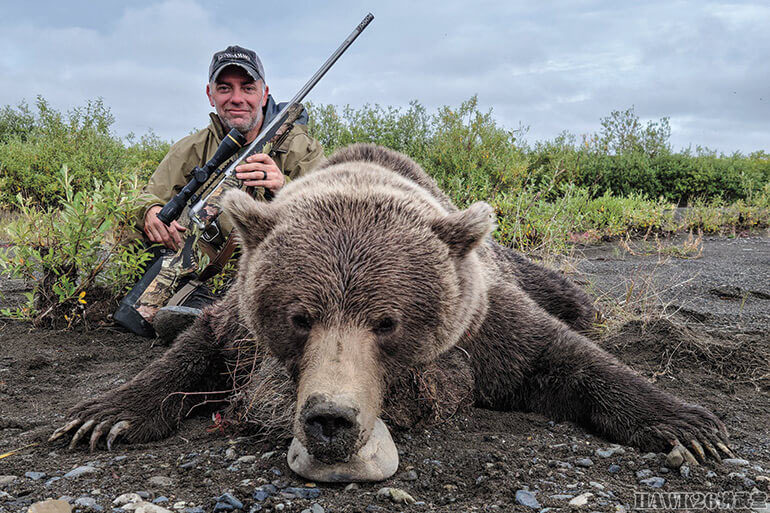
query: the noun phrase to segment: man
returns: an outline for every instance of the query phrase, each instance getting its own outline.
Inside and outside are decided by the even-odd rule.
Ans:
[[[171,259],[171,251],[177,252],[177,261],[186,238],[190,236],[186,215],[166,226],[157,216],[161,209],[189,180],[193,169],[206,163],[213,155],[226,134],[234,127],[246,136],[247,144],[255,139],[265,123],[269,122],[280,110],[270,95],[261,61],[254,51],[237,46],[232,46],[214,54],[210,66],[206,94],[216,113],[210,114],[210,123],[207,128],[182,139],[173,145],[143,190],[136,224],[150,242],[160,244],[166,248],[167,258]],[[319,143],[307,134],[307,112],[303,111],[286,138],[269,152],[252,155],[236,168],[236,176],[242,186],[255,187],[257,199],[266,199],[265,191],[275,194],[290,180],[308,173],[323,157],[323,151]],[[200,286],[174,308],[161,308],[177,289],[201,270],[194,263],[180,271],[169,272],[132,305],[122,304],[114,318],[131,331],[147,335],[153,333],[146,323],[151,321],[158,334],[172,336],[199,311],[193,307],[201,307],[214,299]],[[208,248],[220,249],[232,228],[225,215],[201,235]]]

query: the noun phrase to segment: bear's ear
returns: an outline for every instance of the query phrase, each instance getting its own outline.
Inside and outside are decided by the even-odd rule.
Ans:
[[[265,202],[258,202],[245,192],[238,189],[231,189],[225,193],[222,202],[223,211],[231,217],[242,247],[248,249],[252,249],[265,239],[274,226],[276,218],[275,208]]]
[[[432,222],[432,230],[439,238],[449,246],[450,254],[454,257],[461,258],[481,243],[495,228],[494,211],[490,205],[484,202],[476,202],[467,209],[462,211],[451,213]]]

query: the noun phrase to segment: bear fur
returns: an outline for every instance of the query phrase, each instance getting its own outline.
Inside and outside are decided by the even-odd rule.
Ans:
[[[240,192],[228,193],[225,206],[239,234],[242,250],[237,280],[224,299],[208,308],[163,356],[122,387],[76,406],[69,429],[79,428],[80,438],[91,432],[92,447],[115,426],[114,432],[130,443],[167,437],[196,406],[214,401],[229,401],[231,416],[269,430],[290,431],[321,461],[343,461],[365,444],[376,417],[391,425],[406,427],[443,418],[468,403],[491,409],[537,411],[556,421],[572,421],[610,441],[657,452],[694,439],[710,449],[726,442],[727,432],[722,422],[702,407],[685,402],[654,386],[583,335],[597,315],[588,296],[566,278],[494,242],[489,235],[494,226],[491,208],[482,202],[460,211],[415,162],[397,152],[371,145],[354,145],[336,152],[316,171],[285,186],[271,203],[258,203]]]

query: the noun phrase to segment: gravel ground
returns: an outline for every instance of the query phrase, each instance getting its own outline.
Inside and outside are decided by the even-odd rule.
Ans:
[[[179,432],[163,441],[94,452],[44,444],[45,438],[64,421],[66,410],[80,400],[122,384],[165,350],[151,342],[108,328],[76,333],[37,330],[20,323],[0,324],[0,454],[36,443],[0,460],[0,512],[28,511],[29,506],[45,499],[62,499],[69,509],[80,512],[171,511],[194,513],[217,511],[255,512],[518,511],[629,511],[644,505],[670,512],[673,492],[681,492],[689,511],[717,510],[722,505],[747,506],[750,500],[763,499],[770,486],[770,409],[768,357],[770,346],[770,237],[759,236],[735,239],[706,238],[700,259],[685,260],[646,253],[642,243],[631,254],[611,244],[584,249],[576,276],[614,312],[613,327],[600,343],[664,389],[712,409],[729,426],[736,461],[669,468],[665,454],[643,454],[633,448],[614,446],[568,423],[554,423],[540,415],[472,409],[430,429],[393,433],[402,458],[398,474],[384,482],[346,486],[305,482],[289,470],[286,461],[287,440],[255,441],[210,428],[211,419],[198,417],[186,421]],[[617,320],[632,283],[649,322]],[[0,283],[10,301],[24,287],[6,280]]]

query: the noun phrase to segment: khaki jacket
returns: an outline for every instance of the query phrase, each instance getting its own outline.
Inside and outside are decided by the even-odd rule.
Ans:
[[[182,189],[191,177],[191,172],[195,166],[203,166],[214,154],[226,133],[221,121],[215,113],[211,113],[208,127],[182,139],[173,144],[144,188],[140,197],[136,220],[136,225],[142,232],[144,227],[144,218],[149,208],[156,205],[163,205]],[[323,159],[323,150],[319,142],[307,135],[306,115],[295,124],[289,135],[279,148],[274,149],[275,153],[274,159],[278,167],[286,176],[286,181],[302,176],[314,168]],[[277,108],[270,97],[265,123],[275,114]],[[232,228],[229,219],[220,218],[222,229],[227,233]],[[257,188],[258,192],[257,199],[264,199],[264,188]],[[183,226],[187,225],[186,213],[178,220]]]

